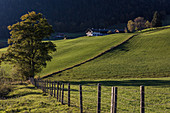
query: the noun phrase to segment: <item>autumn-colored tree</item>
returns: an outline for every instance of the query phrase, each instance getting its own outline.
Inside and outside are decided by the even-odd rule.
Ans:
[[[142,17],[138,17],[134,19],[135,26],[135,30],[141,30],[147,27],[145,26],[146,20]]]
[[[16,23],[11,26],[7,26],[10,31],[11,36],[9,40],[8,38],[8,43],[9,45],[6,53],[2,54],[1,58],[0,59],[3,61],[8,61],[14,64],[14,69],[19,73],[26,79],[30,77],[34,77],[36,73],[40,72],[44,66],[45,68],[47,64],[47,61],[51,61],[52,57],[50,54],[51,53],[55,51],[56,51],[55,44],[49,41],[43,41],[43,39],[49,37],[53,31],[52,27],[43,16],[40,12],[37,14],[33,11],[26,14],[21,17],[21,22]]]
[[[135,23],[131,20],[129,20],[127,26],[127,27],[130,32],[134,32],[135,30]]]

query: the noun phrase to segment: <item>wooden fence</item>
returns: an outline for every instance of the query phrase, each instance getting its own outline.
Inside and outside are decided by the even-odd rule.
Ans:
[[[63,104],[68,104],[66,105],[71,106],[71,94],[76,90],[71,89],[70,87],[70,83],[65,83],[53,81],[45,81],[32,78],[30,78],[30,82],[36,87],[40,89],[45,93],[49,93],[50,95],[55,97],[59,103],[60,101],[62,105]],[[111,87],[111,98],[110,113],[117,113],[117,109],[118,91],[118,87]],[[79,85],[79,90],[77,90],[79,93],[80,94],[76,96],[77,98],[77,103],[79,103],[80,104],[75,106],[80,108],[80,113],[82,113],[87,110],[85,108],[84,110],[83,99],[83,94],[82,85]],[[97,90],[97,97],[96,110],[94,110],[98,113],[101,113],[102,109],[101,108],[101,94],[102,90],[101,89],[102,87],[100,83],[98,83],[96,88]],[[140,113],[145,113],[145,93],[144,86],[140,86]],[[85,90],[84,92],[86,92]]]

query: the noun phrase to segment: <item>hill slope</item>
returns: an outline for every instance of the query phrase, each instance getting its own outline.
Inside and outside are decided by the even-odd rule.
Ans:
[[[79,64],[92,58],[106,51],[111,48],[116,46],[129,39],[133,34],[114,34],[112,35],[107,36],[91,37],[81,37],[76,39],[66,40],[54,41],[54,42],[57,46],[57,52],[53,54],[53,58],[51,62],[48,62],[47,67],[39,74],[40,76],[48,74],[62,70],[66,68],[71,67],[77,64]]]
[[[102,79],[112,78],[133,77],[161,77],[170,76],[170,45],[170,39],[169,37],[170,33],[170,29],[163,29],[165,30],[153,31],[147,32],[139,34],[138,36],[134,37],[126,43],[98,58],[92,61],[75,68],[72,69],[59,74],[52,77],[58,80],[60,79],[64,80],[69,79],[97,79],[95,78]]]

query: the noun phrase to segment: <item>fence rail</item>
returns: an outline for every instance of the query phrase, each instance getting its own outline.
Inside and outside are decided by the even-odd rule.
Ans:
[[[150,104],[149,102],[145,102],[145,88],[144,86],[140,86],[139,90],[127,88],[109,87],[112,89],[110,90],[104,89],[107,87],[102,86],[100,83],[96,85],[70,85],[70,83],[65,83],[53,81],[45,81],[32,78],[30,78],[30,82],[36,87],[42,90],[44,92],[42,93],[47,93],[56,98],[58,102],[61,102],[61,104],[66,104],[69,106],[74,106],[80,109],[80,113],[86,112],[91,113],[97,112],[98,113],[107,113],[105,112],[115,113],[119,112],[120,107],[125,105],[125,103],[119,102],[118,104],[118,100],[123,100],[130,103],[128,105],[129,107],[133,107],[132,109],[134,110],[133,112],[136,112],[145,113],[145,111],[151,109],[145,106]],[[132,99],[130,99],[124,95],[120,95],[119,92],[119,90],[126,91],[130,91],[132,94],[128,94],[131,95]],[[108,104],[108,99],[107,97],[107,101],[101,99],[104,99],[103,95],[109,97],[110,97],[110,101]],[[138,97],[136,98],[132,95],[134,94],[139,94],[138,95]],[[169,101],[164,104],[170,105]],[[136,105],[139,107],[136,107],[135,103],[140,103]],[[102,105],[105,106],[107,107],[105,108],[103,108]],[[89,94],[90,92],[90,96],[85,94]],[[138,111],[135,111],[136,110],[134,109],[138,109]]]

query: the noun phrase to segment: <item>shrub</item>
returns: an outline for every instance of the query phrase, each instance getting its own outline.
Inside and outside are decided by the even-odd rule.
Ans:
[[[9,85],[2,84],[4,85],[0,85],[0,98],[3,98],[7,96],[9,92],[13,91],[12,90],[12,87]]]

